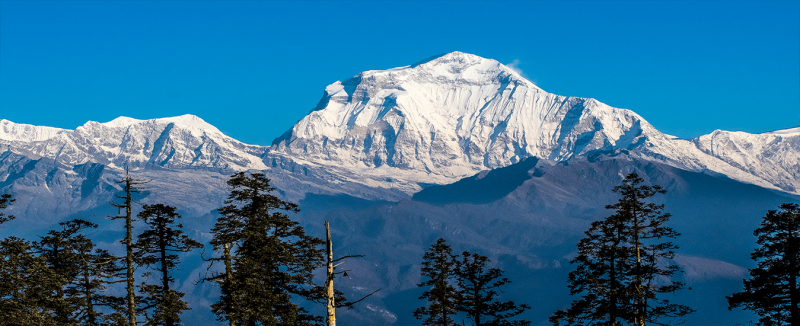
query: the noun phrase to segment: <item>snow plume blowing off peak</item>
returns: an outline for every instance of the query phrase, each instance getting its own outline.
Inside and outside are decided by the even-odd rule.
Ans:
[[[531,156],[556,160],[562,160],[604,147],[630,144],[644,134],[660,134],[632,111],[612,108],[593,99],[559,96],[545,92],[511,68],[496,61],[461,52],[451,52],[408,66],[384,70],[365,71],[349,79],[338,81],[326,87],[323,97],[313,111],[273,143],[273,151],[323,164],[342,167],[396,168],[421,173],[428,176],[461,177],[483,170],[507,166]]]

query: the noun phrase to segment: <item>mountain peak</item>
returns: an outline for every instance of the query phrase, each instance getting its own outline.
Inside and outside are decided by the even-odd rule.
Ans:
[[[507,79],[525,83],[527,87],[534,89],[540,89],[521,75],[515,70],[504,65],[496,60],[486,58],[476,55],[458,51],[454,51],[430,57],[411,65],[383,70],[371,70],[365,71],[348,80],[339,81],[343,84],[351,83],[366,78],[373,78],[388,79],[392,81],[398,81],[412,79],[423,82],[432,83],[439,83],[446,82],[460,84],[466,83],[473,84],[488,84],[495,83],[500,79]]]
[[[221,133],[217,128],[195,115],[189,114],[185,114],[180,116],[143,120],[122,116],[121,116],[111,121],[101,124],[105,126],[115,128],[123,128],[144,123],[171,123],[194,132],[204,132]]]
[[[458,51],[450,52],[432,56],[422,60],[410,66],[411,68],[431,62],[442,61],[448,61],[456,59],[470,59],[475,60],[486,59],[476,55]]]

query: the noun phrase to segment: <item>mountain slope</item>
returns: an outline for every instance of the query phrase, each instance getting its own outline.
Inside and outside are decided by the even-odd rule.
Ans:
[[[3,128],[0,134],[0,150],[4,148],[28,156],[49,158],[68,166],[89,163],[97,163],[119,168],[126,165],[133,169],[151,167],[182,169],[187,168],[200,168],[220,170],[244,170],[265,168],[260,157],[266,149],[262,147],[243,144],[221,133],[218,129],[192,114],[178,117],[144,120],[121,117],[106,123],[88,122],[74,130],[70,130],[15,124],[6,120],[0,122]]]
[[[594,99],[562,96],[547,93],[509,68],[496,61],[460,52],[452,52],[409,66],[385,70],[366,71],[355,76],[329,85],[316,108],[268,147],[244,144],[224,135],[215,127],[192,115],[160,119],[140,120],[122,117],[106,123],[88,122],[75,130],[25,125],[0,119],[0,151],[10,151],[33,159],[48,158],[67,167],[90,163],[101,164],[119,170],[124,166],[134,169],[201,169],[223,173],[246,170],[272,170],[276,176],[287,168],[318,176],[305,183],[313,193],[347,193],[366,198],[400,199],[419,191],[427,184],[447,184],[480,172],[510,165],[532,157],[556,161],[621,153],[691,171],[723,175],[736,180],[800,195],[800,130],[796,129],[759,134],[719,131],[693,139],[678,139],[661,133],[640,116],[629,110],[610,107]],[[376,194],[363,188],[380,189]],[[362,189],[354,192],[353,183]]]
[[[753,244],[752,231],[766,210],[797,199],[800,137],[798,128],[761,134],[719,131],[691,140],[664,135],[631,110],[613,108],[595,100],[549,94],[496,61],[454,51],[411,66],[381,71],[368,71],[328,86],[316,109],[268,147],[240,143],[194,115],[140,121],[122,117],[106,123],[89,122],[75,130],[23,125],[0,119],[0,193],[11,193],[17,200],[7,212],[19,216],[1,232],[35,239],[64,219],[88,218],[102,225],[89,236],[105,248],[120,251],[120,223],[92,219],[119,213],[107,204],[120,189],[116,183],[127,165],[135,178],[154,180],[140,203],[165,203],[179,207],[187,232],[203,243],[210,239],[209,228],[228,191],[225,181],[235,171],[262,171],[270,177],[280,197],[299,204],[303,211],[296,217],[311,235],[323,236],[323,221],[330,219],[338,253],[370,255],[347,263],[354,279],[338,283],[352,298],[379,287],[385,288],[354,311],[342,311],[342,321],[354,324],[412,324],[411,312],[418,304],[419,263],[425,249],[439,237],[446,237],[456,250],[471,250],[490,256],[516,283],[503,295],[538,307],[525,316],[539,322],[569,302],[565,284],[569,258],[590,222],[608,214],[602,207],[617,200],[610,189],[618,184],[625,173],[635,171],[670,191],[663,199],[673,216],[672,225],[683,234],[678,240],[682,248],[675,261],[684,267],[686,282],[695,289],[677,298],[703,309],[689,322],[695,324],[742,321],[753,316],[738,311],[726,315],[724,296],[740,289]],[[188,323],[204,324],[213,319],[206,308],[218,293],[212,284],[192,285],[207,268],[197,255],[186,255],[186,267],[178,279],[195,309],[186,313]]]
[[[741,152],[735,144],[730,152],[712,151],[706,148],[706,136],[691,140],[681,140],[661,133],[640,116],[629,110],[610,107],[594,99],[562,96],[547,93],[509,68],[496,61],[460,52],[453,52],[410,66],[378,71],[366,71],[353,77],[329,85],[316,108],[288,131],[274,141],[269,155],[340,170],[371,179],[372,184],[389,187],[381,178],[395,175],[389,182],[407,181],[403,188],[408,194],[421,190],[414,183],[448,183],[481,171],[507,166],[533,156],[557,161],[623,150],[634,156],[691,171],[722,174],[737,180],[769,188],[798,193],[797,162],[800,138],[774,133],[768,136],[739,133],[736,141],[765,145],[746,145],[751,149],[764,149]],[[786,141],[778,149],[769,146],[780,137]],[[739,155],[752,164],[742,166]],[[777,157],[765,161],[761,157]],[[788,179],[786,171],[794,171]]]

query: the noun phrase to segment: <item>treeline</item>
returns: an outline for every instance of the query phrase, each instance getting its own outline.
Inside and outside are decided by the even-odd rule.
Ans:
[[[15,237],[0,240],[0,325],[181,325],[181,313],[192,308],[183,300],[184,294],[174,288],[174,272],[179,268],[181,253],[197,252],[204,246],[184,233],[176,208],[165,204],[143,205],[134,217],[137,194],[144,192],[149,181],[132,178],[126,171],[125,177],[118,181],[122,190],[111,205],[121,213],[108,219],[124,221],[125,237],[119,240],[125,248],[125,256],[115,256],[98,247],[82,233],[99,225],[80,219],[59,223],[60,229],[51,231],[37,241],[29,241]],[[333,289],[333,279],[337,273],[331,273],[325,287],[313,285],[313,271],[326,263],[322,240],[308,235],[298,223],[290,219],[287,213],[298,211],[297,205],[279,199],[271,193],[275,190],[263,174],[236,173],[227,181],[230,193],[211,232],[214,254],[204,260],[221,265],[222,272],[210,272],[196,283],[210,282],[220,286],[221,296],[210,307],[219,320],[232,325],[322,325],[326,317],[313,315],[292,300],[300,298],[327,304],[332,308],[351,307],[355,302],[348,301],[341,292]],[[15,201],[8,194],[0,196],[0,225],[15,219],[1,212]],[[133,225],[138,220],[144,225],[144,230],[134,237]],[[110,289],[115,282],[125,286],[123,296]],[[146,269],[145,273],[136,273],[136,267]],[[335,321],[334,310],[326,318]]]
[[[132,178],[128,173],[118,182],[123,190],[112,204],[121,213],[108,219],[125,221],[125,237],[119,240],[125,248],[125,256],[116,256],[97,246],[83,233],[99,226],[81,218],[64,222],[35,242],[11,236],[0,241],[0,325],[180,325],[182,312],[192,309],[173,285],[182,254],[199,251],[204,245],[185,234],[175,207],[159,204],[137,206],[135,199],[149,181]],[[350,307],[367,297],[351,301],[333,287],[334,279],[348,271],[335,271],[343,259],[363,256],[359,254],[335,259],[327,221],[327,242],[309,235],[287,214],[299,211],[298,206],[271,195],[275,189],[263,174],[236,173],[227,181],[230,193],[211,231],[213,255],[202,258],[220,271],[207,274],[196,282],[218,284],[221,296],[210,307],[218,320],[233,325],[335,325],[335,308]],[[668,300],[686,285],[675,278],[683,271],[672,262],[678,247],[671,241],[681,235],[667,225],[671,215],[650,199],[667,191],[657,185],[646,185],[643,178],[632,172],[613,191],[621,197],[616,203],[605,206],[614,212],[604,219],[593,222],[577,246],[577,256],[570,261],[576,268],[566,277],[570,294],[580,298],[551,314],[552,325],[661,325],[679,322],[694,309]],[[471,325],[525,326],[532,323],[517,318],[532,307],[500,299],[503,286],[512,282],[485,256],[465,251],[456,255],[444,239],[440,239],[422,256],[422,305],[412,313],[424,325],[465,325],[468,318]],[[800,290],[796,281],[800,278],[800,207],[788,203],[768,212],[759,228],[754,231],[759,246],[750,256],[759,265],[750,271],[750,279],[744,280],[744,290],[727,297],[729,309],[744,308],[759,314],[761,325],[800,325]],[[299,299],[327,305],[326,316],[317,316],[296,303]],[[0,196],[0,225],[16,219],[2,212],[15,201],[7,194]],[[324,286],[313,284],[313,271],[327,266]],[[134,237],[133,222],[139,221],[146,228]],[[147,269],[145,273],[136,274],[136,267]],[[124,284],[124,294],[119,296],[119,286]]]

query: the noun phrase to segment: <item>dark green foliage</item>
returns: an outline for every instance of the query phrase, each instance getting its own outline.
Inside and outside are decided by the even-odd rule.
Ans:
[[[212,305],[212,311],[222,320],[227,320],[233,325],[310,325],[319,323],[322,318],[310,315],[305,309],[290,301],[294,297],[313,298],[319,295],[312,288],[312,271],[322,265],[323,252],[319,247],[324,243],[320,239],[306,235],[299,223],[291,220],[285,212],[298,212],[297,205],[283,201],[270,193],[275,190],[264,175],[259,173],[250,174],[236,173],[228,182],[231,192],[224,207],[219,210],[221,216],[212,230],[214,234],[212,242],[216,250],[224,250],[223,256],[215,259],[226,263],[226,273],[215,275],[211,278],[221,284],[221,296],[219,301]]]
[[[37,256],[31,243],[25,240],[13,236],[0,241],[0,325],[59,325],[55,310],[61,310],[66,306],[58,293],[66,282],[65,278],[55,272],[49,265],[45,257]],[[0,195],[0,224],[13,220],[14,216],[8,216],[1,213],[14,201],[9,194]]]
[[[617,220],[618,216],[613,215],[604,220],[593,222],[589,230],[584,233],[588,236],[578,243],[578,255],[570,262],[577,265],[576,269],[569,274],[568,283],[571,295],[584,294],[583,298],[573,302],[569,309],[562,311],[558,311],[549,319],[555,324],[559,324],[563,321],[570,325],[576,324],[601,325],[619,325],[619,319],[628,317],[633,308],[631,304],[633,300],[625,285],[631,283],[630,272],[633,268],[629,247],[621,245],[628,242],[627,233],[623,232],[623,224]]]
[[[79,233],[85,229],[96,228],[95,224],[79,219],[58,223],[63,229],[49,231],[47,236],[42,237],[40,241],[33,244],[36,253],[46,261],[50,270],[61,277],[63,282],[61,287],[57,289],[50,308],[54,310],[56,321],[61,325],[102,325],[104,320],[110,318],[101,313],[97,308],[106,307],[116,310],[121,308],[123,304],[122,298],[106,295],[102,292],[105,288],[106,280],[113,277],[122,270],[117,264],[117,258],[110,256],[106,250],[95,249],[91,240]]]
[[[458,313],[456,309],[458,293],[456,289],[452,284],[452,280],[456,274],[457,265],[449,245],[447,245],[444,239],[441,238],[424,254],[422,263],[421,274],[428,279],[418,284],[419,287],[431,287],[418,298],[428,301],[428,305],[415,309],[413,313],[415,318],[423,320],[423,325],[439,325],[443,326],[454,325],[452,316]]]
[[[531,322],[522,320],[512,321],[508,320],[531,308],[525,304],[517,305],[511,301],[500,302],[496,300],[497,292],[502,285],[512,282],[506,278],[501,278],[504,272],[497,268],[488,268],[487,264],[491,261],[485,256],[464,251],[461,255],[461,259],[456,261],[456,269],[455,274],[459,290],[457,296],[456,310],[466,313],[475,326],[485,325],[504,326],[528,326]]]
[[[800,325],[800,311],[797,307],[800,303],[800,289],[798,289],[798,278],[800,278],[800,209],[797,204],[785,203],[780,206],[779,210],[769,210],[759,228],[754,231],[759,246],[750,256],[759,265],[749,271],[751,278],[743,281],[744,285],[744,291],[736,293],[727,298],[730,309],[738,307],[753,311],[761,316],[759,323],[763,325]]]
[[[624,178],[622,185],[616,187],[612,190],[622,196],[617,203],[605,207],[616,212],[604,220],[594,222],[578,245],[578,256],[570,262],[579,265],[569,275],[568,285],[572,295],[584,295],[581,299],[573,302],[570,308],[556,312],[550,319],[553,324],[618,325],[624,322],[637,325],[649,323],[659,324],[661,318],[679,318],[694,311],[689,307],[671,303],[658,294],[672,293],[682,288],[684,283],[670,279],[680,271],[678,265],[664,265],[665,261],[671,260],[677,247],[672,242],[661,240],[676,238],[680,234],[663,224],[669,220],[670,214],[663,211],[664,206],[644,201],[649,198],[666,192],[662,187],[643,185],[644,180],[632,172]]]
[[[92,241],[83,235],[78,233],[86,229],[98,227],[94,224],[80,219],[59,223],[62,227],[62,231],[50,231],[37,245],[37,249],[48,261],[52,269],[67,279],[61,295],[70,306],[70,321],[82,325],[105,325],[104,321],[112,319],[112,316],[105,316],[98,308],[105,307],[115,310],[122,309],[124,303],[123,298],[107,295],[103,292],[106,287],[107,281],[123,270],[117,264],[118,258],[110,255],[106,250],[96,249]],[[63,320],[60,324],[66,324]]]
[[[56,308],[62,307],[62,299],[57,294],[66,280],[49,267],[45,257],[36,256],[30,243],[14,236],[0,241],[0,325],[61,325],[56,316]]]
[[[2,212],[2,210],[6,209],[9,205],[15,201],[15,199],[12,199],[10,194],[2,194],[4,195],[0,195],[0,225],[16,218],[12,215],[7,215]]]
[[[114,281],[109,281],[125,269],[118,264],[119,259],[109,254],[106,250],[98,249],[91,251],[94,246],[84,244],[78,248],[76,252],[79,258],[78,262],[80,273],[76,282],[70,286],[77,310],[75,317],[80,325],[94,326],[99,325],[123,325],[127,323],[123,313],[126,303],[124,298],[105,294],[106,284]],[[116,312],[106,315],[101,312],[102,307]]]
[[[78,233],[85,229],[98,227],[94,224],[80,219],[65,222],[58,223],[62,229],[49,231],[47,236],[41,237],[40,241],[33,243],[36,252],[40,257],[44,257],[50,269],[64,279],[64,285],[56,291],[56,297],[62,299],[54,302],[58,305],[53,307],[58,323],[65,325],[78,323],[74,316],[77,311],[81,293],[74,289],[80,274],[81,260],[86,259],[79,252],[84,249],[90,251],[93,247],[91,240]]]
[[[148,316],[146,325],[162,325],[171,326],[179,323],[181,312],[191,308],[181,299],[185,294],[169,288],[174,279],[169,273],[177,268],[179,261],[178,253],[190,251],[194,249],[202,248],[201,244],[185,235],[181,229],[182,225],[175,222],[181,217],[174,207],[162,204],[143,205],[143,209],[137,217],[150,227],[138,236],[134,253],[135,261],[140,265],[151,266],[157,264],[156,270],[161,278],[161,284],[156,285],[143,283],[140,288],[144,294],[142,310],[147,311],[153,310]],[[152,276],[149,272],[145,276]]]

